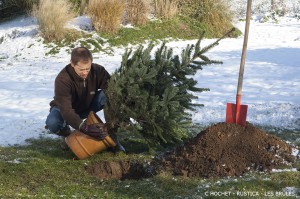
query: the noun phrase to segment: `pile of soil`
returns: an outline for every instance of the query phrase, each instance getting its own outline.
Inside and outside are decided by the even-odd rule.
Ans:
[[[164,155],[160,161],[161,166],[164,170],[173,172],[176,175],[180,175],[190,177],[214,177],[235,176],[239,176],[251,170],[260,171],[270,170],[277,166],[285,165],[295,160],[295,157],[291,155],[292,151],[292,147],[277,137],[272,135],[270,135],[255,127],[249,123],[244,127],[235,124],[219,123],[208,128],[204,131],[200,133],[193,139],[182,146],[175,149],[174,151]]]
[[[249,123],[244,127],[234,124],[218,123],[201,132],[195,137],[189,141],[171,151],[158,156],[148,163],[131,160],[122,161],[102,162],[87,166],[87,171],[92,174],[97,176],[102,179],[137,179],[152,176],[160,172],[170,172],[175,175],[179,175],[189,177],[199,177],[204,178],[213,177],[236,176],[240,176],[249,171],[265,171],[270,170],[276,167],[289,164],[295,161],[295,157],[292,154],[292,147],[274,135],[270,135]]]

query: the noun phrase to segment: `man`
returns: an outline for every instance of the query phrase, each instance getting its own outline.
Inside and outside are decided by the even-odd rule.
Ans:
[[[58,135],[66,137],[71,133],[69,125],[75,129],[94,137],[98,138],[99,140],[103,139],[108,134],[104,128],[99,128],[94,125],[87,125],[84,120],[90,111],[94,111],[95,113],[103,109],[107,99],[104,93],[104,91],[107,87],[110,76],[103,66],[93,63],[93,58],[91,53],[86,47],[80,47],[72,50],[70,63],[62,69],[55,79],[54,98],[50,103],[50,112],[46,120],[46,127],[52,132]],[[115,141],[117,142],[119,149],[124,150],[125,151],[116,138],[115,133],[114,135]]]

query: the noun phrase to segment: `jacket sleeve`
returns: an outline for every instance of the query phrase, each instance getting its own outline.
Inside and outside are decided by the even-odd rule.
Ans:
[[[72,86],[69,81],[65,80],[67,79],[62,77],[64,76],[58,76],[55,80],[55,98],[56,104],[59,108],[61,112],[61,114],[63,118],[69,125],[75,129],[79,130],[79,126],[82,122],[82,120],[72,107]]]

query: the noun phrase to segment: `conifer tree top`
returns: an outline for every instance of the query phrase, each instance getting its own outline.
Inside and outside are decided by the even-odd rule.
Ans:
[[[192,124],[191,116],[187,110],[194,110],[195,107],[202,105],[193,103],[193,99],[197,98],[194,92],[199,92],[208,91],[208,88],[201,88],[197,87],[197,82],[193,77],[197,71],[202,70],[203,66],[215,64],[222,64],[222,61],[211,60],[204,54],[217,45],[220,40],[226,36],[222,37],[206,47],[201,48],[200,44],[205,34],[201,34],[199,39],[195,45],[187,45],[180,55],[173,55],[173,49],[167,47],[165,42],[151,55],[155,44],[151,43],[146,47],[140,46],[134,51],[131,49],[127,49],[123,56],[121,65],[112,75],[107,91],[108,101],[106,119],[113,127],[119,128],[119,131],[125,131],[139,134],[147,140],[148,144],[152,146],[159,145],[163,146],[181,141],[188,136],[188,131]]]

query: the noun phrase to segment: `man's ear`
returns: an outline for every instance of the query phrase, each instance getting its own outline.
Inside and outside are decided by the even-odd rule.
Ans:
[[[75,67],[75,65],[72,61],[71,59],[70,62],[70,63],[73,68]]]

